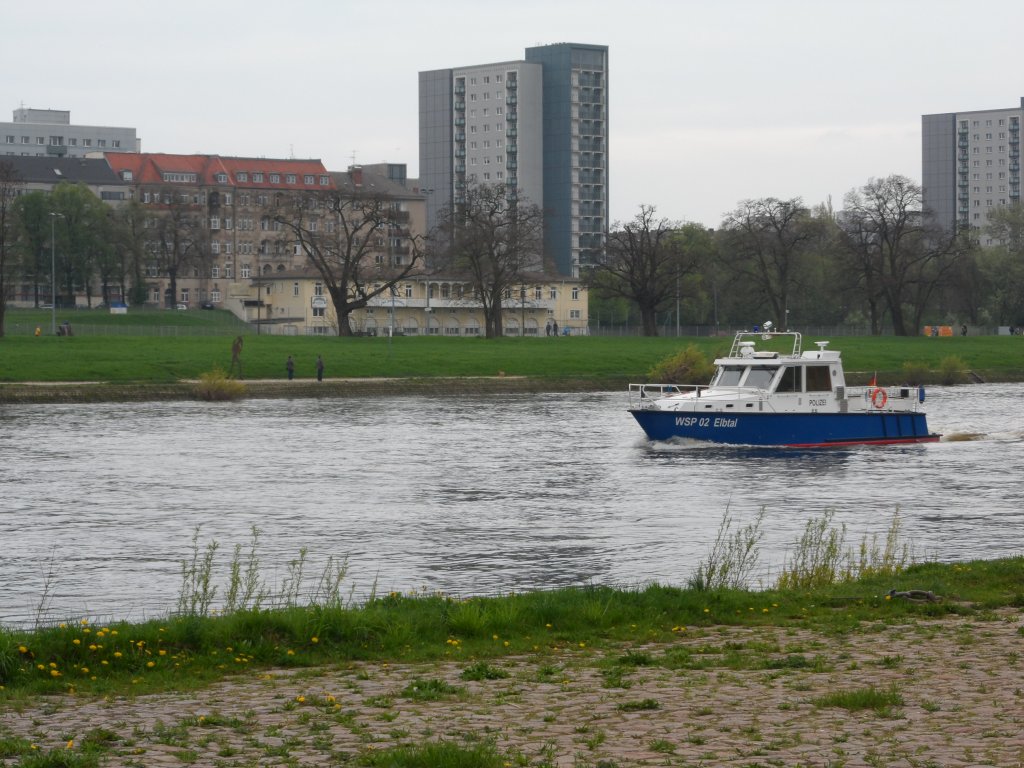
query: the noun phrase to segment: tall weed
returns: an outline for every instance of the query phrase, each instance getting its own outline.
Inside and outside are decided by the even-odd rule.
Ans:
[[[749,586],[748,581],[757,563],[759,556],[759,544],[764,534],[761,528],[765,513],[763,506],[754,521],[735,532],[731,531],[733,520],[727,508],[724,514],[711,550],[688,580],[688,587],[697,590],[740,589]]]

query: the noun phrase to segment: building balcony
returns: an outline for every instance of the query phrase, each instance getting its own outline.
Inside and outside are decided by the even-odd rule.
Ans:
[[[1019,162],[1017,163],[1011,163],[1008,169],[1012,172],[1019,172],[1020,168],[1020,166]]]
[[[508,79],[506,83],[506,90],[517,90],[517,80],[513,78],[514,79]]]
[[[456,149],[454,153],[456,157],[458,157],[462,158],[466,157],[466,150],[462,148],[458,148],[460,149]]]
[[[459,112],[464,112],[466,107],[466,106],[464,101],[456,101],[454,105],[454,109]]]
[[[457,126],[465,126],[466,122],[465,118],[460,116],[455,118],[454,123]]]
[[[516,105],[518,102],[516,94],[511,93],[506,96],[506,105]]]
[[[455,165],[455,172],[458,173],[465,173],[466,169],[466,165],[463,163],[459,163]]]

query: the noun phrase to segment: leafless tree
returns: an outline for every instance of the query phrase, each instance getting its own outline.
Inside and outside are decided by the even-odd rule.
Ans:
[[[9,277],[13,263],[14,228],[14,202],[18,191],[22,185],[22,181],[11,163],[0,160],[0,338],[4,335],[6,307],[9,288]]]
[[[625,223],[616,223],[608,234],[605,258],[595,268],[591,276],[591,285],[602,298],[621,297],[635,303],[640,310],[644,336],[657,336],[657,314],[671,299],[679,297],[683,280],[699,270],[711,252],[712,243],[707,231],[698,224],[684,224],[656,216],[656,206],[642,205],[634,219]]]
[[[149,255],[159,272],[169,277],[169,290],[165,300],[165,306],[173,307],[177,299],[177,279],[186,268],[198,264],[207,250],[208,235],[203,206],[195,202],[189,194],[172,188],[165,188],[159,194],[159,204],[153,207],[148,244]]]
[[[375,297],[391,294],[397,284],[418,269],[421,258],[421,237],[410,232],[407,212],[400,209],[400,202],[387,194],[354,186],[279,198],[272,218],[289,232],[321,276],[337,316],[339,336],[350,336],[353,332],[349,319],[354,311],[364,308]]]
[[[542,272],[544,265],[543,240],[544,212],[526,198],[510,193],[507,186],[482,184],[468,187],[461,201],[441,212],[437,231],[432,234],[436,249],[432,259],[433,266],[467,274],[484,314],[486,337],[493,338],[503,335],[503,301],[519,288],[530,272]]]
[[[821,232],[818,222],[799,198],[784,200],[769,197],[742,201],[736,210],[727,216],[722,225],[723,256],[733,274],[746,280],[757,289],[770,306],[777,323],[787,324],[786,313],[790,305],[790,296],[799,284],[804,256]]]
[[[957,265],[965,252],[964,244],[956,235],[931,225],[922,210],[922,192],[920,187],[904,176],[893,175],[882,179],[871,179],[859,190],[852,190],[844,197],[844,209],[839,216],[839,224],[846,236],[847,247],[861,271],[864,289],[869,302],[881,301],[889,315],[896,335],[905,336],[917,332],[932,295]],[[872,314],[872,333],[881,333],[876,315]]]

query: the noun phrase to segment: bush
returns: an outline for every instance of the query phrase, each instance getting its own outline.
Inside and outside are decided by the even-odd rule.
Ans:
[[[245,386],[242,382],[228,378],[222,369],[216,368],[211,371],[200,376],[200,380],[194,390],[196,396],[201,399],[209,401],[223,401],[236,400],[245,396],[246,392]]]
[[[705,384],[709,382],[714,372],[714,366],[696,346],[692,344],[681,351],[659,363],[649,371],[648,376],[652,381],[669,383],[690,384]]]
[[[931,373],[926,363],[907,361],[902,364],[902,377],[904,382],[909,385],[916,386],[927,383],[931,383]]]
[[[941,384],[946,385],[951,385],[962,384],[967,381],[966,364],[959,356],[951,355],[942,359],[939,365],[939,375]]]

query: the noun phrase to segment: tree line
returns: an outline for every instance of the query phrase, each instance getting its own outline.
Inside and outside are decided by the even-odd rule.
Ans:
[[[873,334],[914,335],[925,322],[1024,325],[1024,211],[1018,203],[991,212],[986,233],[999,245],[980,249],[976,231],[951,233],[936,225],[922,209],[922,189],[904,176],[871,179],[845,196],[842,209],[834,212],[830,202],[810,207],[799,198],[743,200],[716,229],[660,218],[654,205],[641,205],[633,220],[615,223],[607,234],[604,256],[595,264],[582,266],[581,280],[590,288],[591,314],[615,314],[639,323],[645,335],[657,335],[661,319],[673,312],[688,325],[744,325],[772,318],[777,327],[844,324],[868,327]],[[487,337],[503,335],[503,313],[525,285],[551,271],[544,252],[544,211],[504,185],[473,185],[441,212],[436,230],[425,235],[408,232],[408,216],[390,196],[352,186],[276,197],[268,216],[282,244],[295,245],[322,278],[338,319],[338,334],[351,333],[349,316],[415,273],[463,279],[472,289],[467,299],[482,310]],[[112,291],[138,305],[147,299],[147,276],[167,276],[173,302],[179,274],[211,267],[207,213],[217,206],[216,191],[198,205],[195,196],[171,187],[159,191],[153,208],[133,200],[117,208],[108,207],[84,186],[61,182],[50,192],[21,193],[11,166],[0,161],[0,329],[13,278],[31,286],[36,307],[51,300],[46,291],[53,271],[59,294],[107,302]],[[397,232],[405,237],[400,259],[387,246]]]
[[[596,301],[591,306],[591,316],[602,311],[623,316],[628,309],[631,322],[638,319],[645,335],[656,335],[662,319],[679,306],[687,325],[744,325],[771,318],[777,327],[844,324],[868,327],[873,334],[915,335],[925,323],[996,325],[1020,325],[1024,320],[1024,210],[1018,203],[992,211],[986,230],[951,232],[936,224],[922,208],[922,188],[904,176],[873,179],[846,194],[839,212],[828,203],[810,207],[800,199],[761,198],[741,201],[716,230],[657,217],[655,206],[642,205],[633,220],[614,225],[608,235],[605,259],[589,273]],[[977,239],[981,233],[998,244],[981,249]]]

